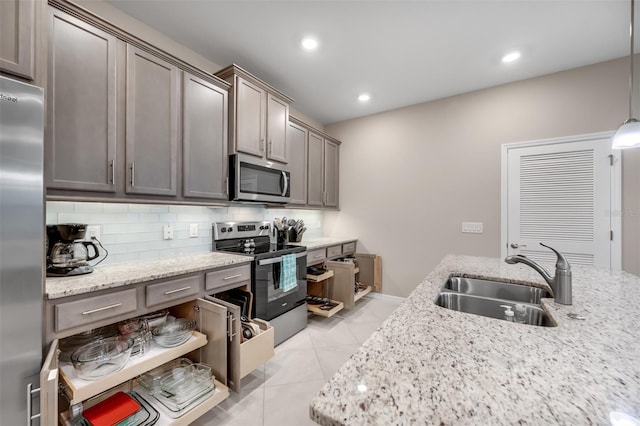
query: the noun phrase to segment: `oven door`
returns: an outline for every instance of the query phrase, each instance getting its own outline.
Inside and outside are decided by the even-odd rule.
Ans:
[[[283,203],[289,202],[290,196],[290,172],[282,165],[270,161],[262,160],[239,154],[230,155],[230,184],[231,188],[230,199],[240,201],[253,201]]]
[[[296,286],[286,291],[281,287],[282,269],[282,257],[278,256],[271,258],[256,260],[253,286],[254,298],[254,317],[262,318],[268,320],[272,319],[296,307],[305,302],[307,292],[306,269],[306,251],[296,253]]]

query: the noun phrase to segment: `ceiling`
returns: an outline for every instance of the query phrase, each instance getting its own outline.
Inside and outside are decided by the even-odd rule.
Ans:
[[[629,50],[629,2],[625,0],[452,0],[394,1],[322,0],[259,1],[175,0],[105,0],[110,4],[190,48],[221,67],[236,63],[295,99],[293,108],[323,124],[327,124],[493,86],[626,56]],[[311,53],[300,49],[301,37],[311,34],[319,39],[320,47]],[[500,57],[510,49],[522,50],[522,59],[510,64],[501,64]],[[365,103],[358,102],[357,97],[360,92],[370,92],[371,100]]]

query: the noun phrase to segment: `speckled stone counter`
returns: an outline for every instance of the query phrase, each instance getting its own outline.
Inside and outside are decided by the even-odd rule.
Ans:
[[[449,424],[453,425],[508,424],[611,424],[612,411],[640,418],[640,278],[627,273],[573,266],[573,306],[557,305],[553,299],[543,299],[542,305],[557,323],[557,327],[540,327],[514,323],[459,312],[436,306],[434,302],[443,284],[451,273],[464,273],[487,278],[506,278],[511,281],[547,286],[538,274],[525,265],[508,265],[501,259],[455,256],[449,255],[436,268],[325,385],[312,401],[310,407],[311,418],[322,425],[360,425]],[[567,313],[579,313],[587,318],[583,321],[569,319]]]
[[[251,262],[253,258],[245,256],[215,252],[211,252],[178,257],[174,258],[135,262],[110,266],[97,266],[92,273],[74,277],[67,277],[57,278],[47,277],[45,283],[45,298],[54,299],[106,289],[129,285],[138,283],[232,265]]]
[[[309,250],[332,246],[333,245],[342,244],[357,241],[357,238],[349,238],[329,237],[325,237],[313,238],[307,239],[303,237],[303,241],[298,243],[290,243],[292,244],[305,246]]]

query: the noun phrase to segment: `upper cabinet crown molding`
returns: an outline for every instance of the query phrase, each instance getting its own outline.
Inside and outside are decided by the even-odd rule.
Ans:
[[[236,75],[250,81],[254,84],[261,86],[268,92],[279,97],[280,98],[290,104],[294,102],[294,100],[268,83],[252,74],[238,65],[236,64],[232,64],[214,73],[216,76],[225,81],[230,81],[234,75]]]

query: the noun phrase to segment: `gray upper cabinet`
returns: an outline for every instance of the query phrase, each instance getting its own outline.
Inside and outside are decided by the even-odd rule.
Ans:
[[[127,48],[126,127],[126,158],[127,174],[126,193],[177,196],[178,134],[179,109],[178,111],[179,72],[178,68],[155,56],[128,44]]]
[[[308,130],[301,126],[293,122],[289,122],[287,141],[289,165],[291,175],[290,200],[288,204],[295,205],[303,205],[307,204],[307,166],[308,162],[307,153],[307,144]]]
[[[308,134],[308,183],[307,204],[310,206],[323,206],[324,196],[324,190],[323,186],[324,182],[324,138],[316,133],[310,131]]]
[[[108,192],[115,192],[114,164],[116,160],[116,109],[117,105],[116,44],[121,42],[114,37],[67,14],[53,8],[49,8],[47,120],[45,151],[45,175],[47,188]]]
[[[339,142],[328,139],[325,139],[324,152],[324,189],[325,193],[324,198],[324,206],[337,208],[339,200]]]
[[[289,104],[275,96],[268,94],[267,99],[267,158],[271,160],[288,163],[287,137],[289,110]]]
[[[34,77],[34,38],[35,40],[34,10],[35,0],[0,0],[0,28],[2,28],[2,35],[0,38],[0,70],[9,73],[32,80]]]
[[[217,72],[216,76],[231,84],[229,115],[229,148],[231,153],[241,152],[263,158],[284,163],[288,162],[287,136],[288,126],[289,106],[293,100],[240,67],[234,64],[227,67]]]
[[[236,106],[235,111],[236,115],[235,138],[237,151],[262,157],[263,155],[265,143],[266,93],[264,90],[241,77],[235,78],[236,98]]]
[[[219,199],[227,199],[227,170],[228,166],[227,155],[228,109],[228,91],[209,82],[185,72],[183,76],[183,196],[188,197]]]

